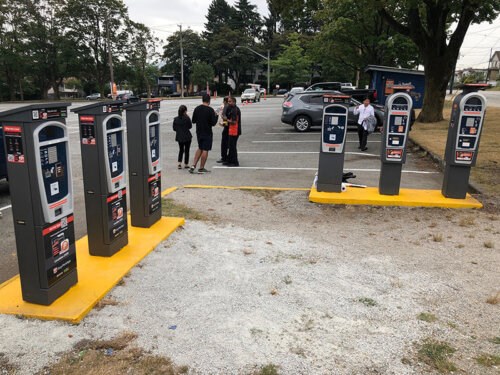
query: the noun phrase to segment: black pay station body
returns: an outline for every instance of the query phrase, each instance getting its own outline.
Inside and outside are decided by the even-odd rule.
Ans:
[[[379,193],[383,195],[399,195],[402,167],[406,160],[406,146],[411,120],[411,113],[413,104],[411,96],[403,92],[396,92],[387,98],[385,106],[385,113],[383,139],[381,151],[381,170],[379,184]]]
[[[69,103],[32,105],[0,113],[0,122],[3,126],[5,151],[6,155],[20,275],[23,300],[35,304],[49,305],[77,283],[77,272],[73,207],[73,191],[67,129],[65,123]]]
[[[342,192],[342,184],[344,160],[344,152],[348,120],[348,112],[350,96],[341,94],[327,94],[323,96],[323,104],[324,102],[320,153],[319,158],[319,163],[317,185],[317,192]]]
[[[135,140],[128,145],[131,222],[132,226],[148,228],[160,219],[162,214],[161,193],[161,170],[160,147],[160,100],[156,99],[130,104],[125,106],[127,113],[127,138]]]
[[[128,244],[127,209],[126,195],[127,191],[126,177],[125,130],[122,117],[122,110],[123,102],[119,101],[92,104],[72,110],[79,115],[80,138],[86,210],[87,229],[90,254],[98,256],[111,256]]]
[[[445,151],[445,165],[444,178],[442,188],[442,194],[448,198],[464,199],[467,193],[469,182],[470,170],[476,163],[478,150],[487,103],[486,98],[481,94],[476,91],[484,88],[488,86],[484,84],[463,85],[463,92],[454,99],[448,131],[447,141]]]

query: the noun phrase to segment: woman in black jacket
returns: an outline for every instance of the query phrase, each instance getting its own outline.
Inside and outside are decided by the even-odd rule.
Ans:
[[[189,168],[189,153],[192,137],[190,130],[192,127],[192,123],[190,118],[187,114],[187,108],[185,105],[181,105],[178,110],[178,116],[174,118],[173,125],[173,129],[176,133],[176,137],[175,140],[179,143],[178,165],[178,169],[182,169],[181,163],[184,154],[184,168]]]

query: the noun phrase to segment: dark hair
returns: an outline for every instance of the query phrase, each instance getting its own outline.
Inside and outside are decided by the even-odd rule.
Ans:
[[[369,100],[371,103],[370,97],[369,96],[365,96],[363,99],[363,103],[365,100]]]
[[[226,96],[226,97],[223,98],[223,103],[228,103],[229,99],[230,98]]]
[[[184,105],[180,105],[178,111],[178,115],[179,117],[183,117],[186,113],[187,111],[187,107]]]
[[[203,94],[202,98],[202,102],[206,103],[210,103],[210,99],[211,99],[209,94]]]

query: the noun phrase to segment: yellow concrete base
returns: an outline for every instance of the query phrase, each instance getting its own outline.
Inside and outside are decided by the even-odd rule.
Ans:
[[[184,224],[184,218],[171,218],[163,217],[149,229],[129,226],[129,244],[111,257],[98,257],[89,255],[87,235],[76,242],[77,259],[78,283],[62,296],[49,306],[45,306],[27,303],[22,300],[20,278],[17,276],[0,285],[0,313],[20,315],[26,317],[48,320],[63,320],[78,324],[90,310],[138,263],[162,241],[168,237],[180,226]]]
[[[439,190],[400,189],[400,194],[396,196],[383,195],[379,194],[378,188],[371,187],[365,188],[360,188],[348,187],[346,191],[339,193],[334,193],[318,192],[314,186],[310,191],[309,200],[312,202],[326,204],[366,205],[387,206],[405,206],[428,207],[455,208],[483,208],[482,204],[468,194],[465,199],[453,199],[444,197]]]

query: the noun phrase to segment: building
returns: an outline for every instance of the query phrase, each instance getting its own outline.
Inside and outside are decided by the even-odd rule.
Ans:
[[[71,99],[83,97],[84,93],[83,90],[79,89],[75,87],[69,87],[72,85],[66,85],[64,82],[59,88],[59,93],[60,99]],[[51,87],[47,92],[47,96],[50,100],[55,98],[55,91],[53,87]]]
[[[365,68],[365,72],[371,74],[370,87],[377,90],[378,103],[384,105],[387,97],[393,93],[392,87],[395,85],[410,85],[415,88],[409,93],[413,99],[414,108],[422,108],[424,95],[425,81],[425,75],[424,71],[382,66],[374,65],[369,65]]]
[[[165,96],[173,93],[180,92],[181,90],[180,86],[174,75],[163,75],[157,78],[157,91],[155,94],[159,96]]]

